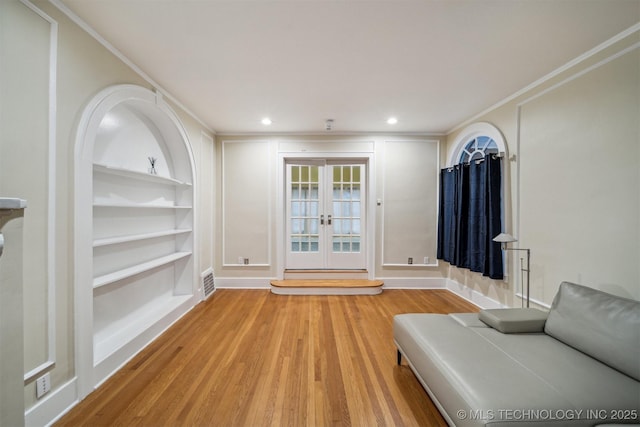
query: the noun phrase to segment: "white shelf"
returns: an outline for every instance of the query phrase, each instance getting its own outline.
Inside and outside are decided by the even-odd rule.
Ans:
[[[127,344],[151,328],[190,299],[192,295],[177,295],[153,301],[140,307],[131,313],[111,323],[108,327],[94,335],[94,364],[98,364]]]
[[[193,184],[171,178],[140,172],[122,168],[114,167],[98,163],[94,163],[93,167],[95,172],[97,172],[129,178],[134,179],[158,183],[167,185],[186,186],[190,186]]]
[[[193,230],[189,229],[177,229],[173,230],[166,230],[157,232],[141,234],[119,236],[115,237],[103,238],[94,240],[93,247],[98,247],[118,244],[123,243],[143,240],[161,237],[183,234],[189,233]]]
[[[158,267],[169,264],[180,259],[190,256],[193,252],[177,252],[172,254],[162,257],[127,268],[94,278],[93,283],[93,289],[98,288],[127,278]]]
[[[26,208],[27,204],[26,205],[26,200],[15,198],[0,197],[0,209],[22,209]]]
[[[158,209],[192,209],[192,206],[163,205],[157,204],[147,204],[125,203],[113,203],[100,202],[92,204],[94,207],[111,208],[127,208]]]

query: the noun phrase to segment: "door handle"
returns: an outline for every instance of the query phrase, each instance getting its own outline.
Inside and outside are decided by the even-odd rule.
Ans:
[[[320,224],[323,225],[324,225],[324,215],[322,215],[324,214],[320,215]]]
[[[328,215],[328,222],[327,220],[328,225],[331,225],[332,217],[331,215]]]

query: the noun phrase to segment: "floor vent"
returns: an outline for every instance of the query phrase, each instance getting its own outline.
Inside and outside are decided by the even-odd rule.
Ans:
[[[212,269],[209,269],[203,273],[202,276],[202,282],[204,293],[204,297],[206,298],[212,294],[215,290],[215,287],[213,271]]]

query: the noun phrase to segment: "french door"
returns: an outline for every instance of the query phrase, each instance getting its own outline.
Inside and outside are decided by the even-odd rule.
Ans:
[[[365,225],[366,215],[365,190],[366,164],[351,160],[347,163],[338,161],[318,160],[290,161],[286,165],[286,269],[364,269],[366,265]]]

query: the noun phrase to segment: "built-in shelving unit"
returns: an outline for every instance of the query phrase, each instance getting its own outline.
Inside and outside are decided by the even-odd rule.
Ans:
[[[93,387],[102,382],[195,304],[194,217],[194,194],[192,161],[185,135],[167,113],[159,108],[157,99],[152,102],[130,101],[129,97],[123,96],[124,101],[99,114],[110,119],[100,121],[91,141],[85,141],[91,148],[91,155],[84,158],[87,175],[81,186],[87,183],[86,190],[77,194],[86,195],[84,214],[91,229],[86,242],[90,256],[86,263],[88,267],[85,284],[90,290],[85,294],[91,298],[90,308],[81,312],[91,324],[92,349],[91,358]],[[155,160],[151,171],[150,158]]]
[[[74,159],[74,284],[74,321],[78,399],[84,398],[195,305],[200,299],[194,240],[197,231],[194,223],[195,185],[194,159],[186,131],[179,118],[160,93],[139,86],[126,84],[110,86],[100,92],[88,103],[79,120]]]
[[[109,375],[114,366],[127,358],[141,346],[136,341],[146,341],[148,335],[164,325],[164,319],[186,304],[193,295],[193,276],[189,267],[193,254],[192,221],[193,185],[188,181],[93,161],[93,232],[94,346],[94,363],[98,377]],[[162,146],[158,153],[170,152]],[[166,157],[163,164],[173,164]]]

